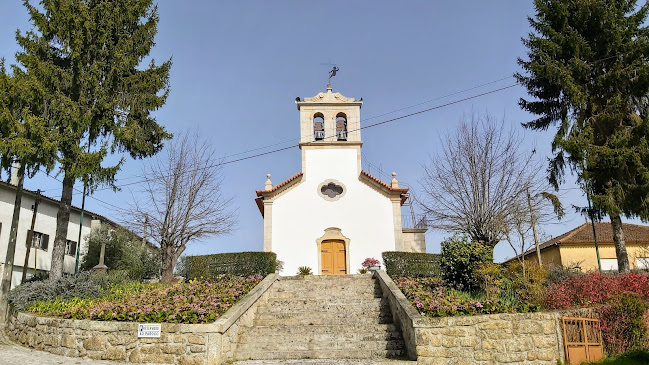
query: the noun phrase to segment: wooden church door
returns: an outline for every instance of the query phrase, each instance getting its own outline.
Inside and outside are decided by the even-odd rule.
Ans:
[[[322,275],[343,275],[347,273],[346,264],[346,254],[344,241],[340,240],[324,240],[321,245],[321,269]]]

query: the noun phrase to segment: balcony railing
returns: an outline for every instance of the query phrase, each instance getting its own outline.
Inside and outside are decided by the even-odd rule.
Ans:
[[[427,229],[427,223],[425,217],[414,216],[411,214],[402,214],[402,228],[419,229]]]

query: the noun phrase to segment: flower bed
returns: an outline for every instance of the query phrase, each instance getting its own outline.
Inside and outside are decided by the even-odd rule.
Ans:
[[[419,311],[423,316],[434,317],[486,314],[510,312],[534,312],[540,310],[538,305],[520,304],[515,301],[507,301],[499,298],[489,299],[471,296],[470,294],[457,291],[448,288],[442,285],[441,279],[433,277],[420,277],[416,278],[406,277],[400,277],[395,280],[398,287],[411,302]]]
[[[244,296],[262,280],[262,275],[244,277],[223,278],[209,281],[191,280],[187,283],[177,283],[172,285],[128,283],[114,285],[104,291],[99,298],[84,298],[56,299],[45,301],[35,301],[28,306],[27,310],[36,314],[68,318],[107,321],[165,322],[193,324],[213,322]]]

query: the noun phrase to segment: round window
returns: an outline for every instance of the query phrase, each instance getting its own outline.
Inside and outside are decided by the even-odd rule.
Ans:
[[[340,199],[345,193],[345,187],[340,182],[333,180],[327,180],[321,184],[318,188],[318,194],[322,197],[327,200],[334,201]]]

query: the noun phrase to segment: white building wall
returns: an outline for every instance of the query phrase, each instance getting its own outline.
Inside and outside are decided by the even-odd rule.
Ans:
[[[28,278],[33,274],[35,250],[36,252],[37,270],[49,271],[54,243],[56,228],[56,217],[58,209],[58,205],[51,201],[42,198],[38,210],[34,231],[50,235],[47,251],[31,248],[28,267]],[[22,199],[20,216],[14,260],[14,270],[12,276],[12,288],[20,283],[26,251],[26,243],[28,230],[30,229],[33,212],[31,208],[35,201],[33,197],[28,195],[23,195]],[[4,266],[12,221],[15,196],[15,190],[6,188],[0,186],[0,221],[2,225],[0,229],[0,261]],[[67,238],[72,241],[78,241],[80,213],[73,209],[70,215]],[[86,236],[90,233],[91,217],[85,213],[82,232],[80,257],[84,255],[87,250]],[[65,254],[64,263],[64,272],[74,273],[75,257]]]
[[[295,275],[299,266],[309,266],[318,275],[318,254],[316,240],[323,235],[326,228],[333,227],[340,228],[343,235],[349,239],[350,274],[356,273],[365,258],[372,257],[382,261],[381,252],[395,250],[393,208],[390,199],[359,180],[358,148],[337,149],[325,148],[323,149],[304,149],[304,154],[306,169],[303,182],[275,198],[272,209],[272,250],[284,264],[283,275]],[[343,197],[335,201],[327,201],[318,194],[318,187],[326,180],[335,179],[344,185],[345,192]]]

